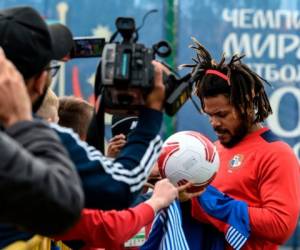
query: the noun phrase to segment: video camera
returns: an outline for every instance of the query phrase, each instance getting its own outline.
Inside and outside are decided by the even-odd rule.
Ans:
[[[71,54],[71,58],[94,57],[100,57],[102,58],[97,68],[95,84],[95,94],[102,97],[106,112],[113,114],[120,113],[131,114],[138,113],[139,109],[144,105],[146,96],[151,92],[154,82],[154,67],[151,62],[157,54],[161,57],[166,57],[171,54],[171,49],[169,45],[166,41],[161,41],[149,48],[142,44],[137,43],[138,37],[138,30],[135,26],[135,22],[133,18],[118,17],[116,21],[116,26],[117,30],[107,44],[104,39],[88,37],[74,38],[75,46]],[[174,115],[190,96],[192,90],[191,73],[182,78],[176,77],[174,73],[168,76],[164,76],[164,82],[166,89],[166,98],[164,106],[165,112],[170,116]],[[114,40],[119,33],[123,39],[121,43]]]

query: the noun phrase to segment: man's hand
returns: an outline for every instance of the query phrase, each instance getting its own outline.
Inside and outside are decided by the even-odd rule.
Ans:
[[[149,205],[154,209],[155,213],[159,210],[163,208],[168,207],[178,196],[178,191],[176,187],[167,179],[162,179],[164,180],[159,181],[155,184],[153,194],[151,198],[145,202]]]
[[[153,167],[153,169],[152,169],[149,177],[148,178],[146,183],[144,184],[143,193],[148,191],[149,188],[154,189],[154,187],[155,183],[162,179],[162,177],[160,175],[157,162],[156,162]]]
[[[146,107],[147,107],[160,111],[162,110],[165,98],[165,86],[163,82],[163,72],[169,76],[170,72],[165,66],[160,63],[156,61],[151,61],[154,66],[154,87],[153,89],[147,97],[146,102]]]
[[[19,121],[28,120],[32,120],[32,112],[30,99],[27,92],[24,81],[21,75],[17,70],[13,64],[6,58],[1,47],[0,49],[0,121],[4,127],[9,127]]]
[[[193,198],[194,197],[200,196],[205,190],[205,188],[203,188],[194,192],[190,192],[189,189],[192,188],[193,184],[192,182],[187,182],[187,183],[183,185],[178,187],[179,197],[180,202],[184,202],[189,200]]]
[[[120,151],[124,146],[126,143],[126,138],[124,134],[119,134],[110,139],[110,141],[108,143],[107,153],[107,157],[116,158]]]

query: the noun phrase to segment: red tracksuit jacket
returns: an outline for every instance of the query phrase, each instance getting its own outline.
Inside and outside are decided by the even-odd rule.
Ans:
[[[127,240],[131,239],[135,234],[139,232],[141,228],[147,225],[151,225],[155,215],[152,207],[145,203],[141,203],[136,207],[120,211],[113,210],[109,211],[86,209],[83,210],[81,218],[77,224],[66,233],[63,235],[55,237],[56,240],[80,240],[85,243],[84,250],[100,249],[111,250],[124,250],[124,244]]]
[[[212,185],[233,198],[245,201],[248,205],[251,232],[250,237],[242,250],[255,250],[259,249],[270,250],[278,249],[278,245],[283,244],[292,234],[296,226],[298,219],[300,207],[300,189],[299,162],[292,150],[288,145],[278,140],[272,132],[265,127],[246,136],[242,141],[232,148],[225,148],[221,144],[217,143],[221,163],[219,171]],[[201,210],[193,202],[194,217],[201,220],[207,220],[222,231],[225,229],[224,224],[219,221],[201,215]]]

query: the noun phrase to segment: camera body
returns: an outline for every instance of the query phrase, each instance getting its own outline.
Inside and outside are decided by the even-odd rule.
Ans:
[[[116,21],[116,26],[117,30],[113,35],[109,43],[106,43],[104,39],[89,37],[74,38],[74,48],[71,54],[71,58],[94,57],[101,57],[96,73],[95,88],[95,96],[101,95],[102,101],[105,111],[112,114],[138,114],[141,107],[145,106],[145,99],[154,87],[154,67],[151,60],[155,59],[155,55],[162,57],[166,57],[171,54],[171,49],[169,45],[166,41],[161,41],[153,45],[151,49],[142,44],[137,43],[138,37],[138,31],[135,26],[135,22],[133,18],[118,17]],[[164,82],[166,89],[166,98],[164,106],[165,112],[170,116],[174,115],[190,96],[192,89],[192,85],[190,81],[190,73],[182,78],[177,78],[172,74],[169,76],[164,76]],[[123,42],[113,42],[117,34],[121,34]]]
[[[144,106],[146,97],[153,87],[154,68],[151,62],[155,57],[155,52],[153,48],[148,48],[144,45],[137,42],[138,34],[135,26],[135,22],[133,18],[118,17],[116,21],[117,34],[119,32],[124,40],[120,43],[109,43],[104,46],[102,56],[101,67],[97,70],[101,70],[101,82],[98,84],[103,88],[102,97],[104,100],[106,112],[113,113],[137,113],[140,108]]]
[[[110,43],[105,45],[102,56],[101,67],[101,82],[100,84],[103,89],[103,94],[106,110],[109,112],[119,111],[120,113],[125,112],[127,113],[131,111],[137,110],[144,105],[145,96],[153,89],[154,68],[151,62],[154,57],[153,49],[147,48],[142,44],[136,43],[124,43],[120,44],[116,43]]]

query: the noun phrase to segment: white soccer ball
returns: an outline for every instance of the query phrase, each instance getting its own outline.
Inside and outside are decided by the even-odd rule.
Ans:
[[[179,186],[191,181],[194,183],[193,188],[188,191],[192,192],[197,191],[202,189],[210,183],[214,178],[218,170],[220,161],[218,153],[214,144],[206,137],[199,132],[191,131],[184,131],[173,134],[164,142],[161,153],[158,160],[158,166],[161,176],[169,179],[174,185]]]

